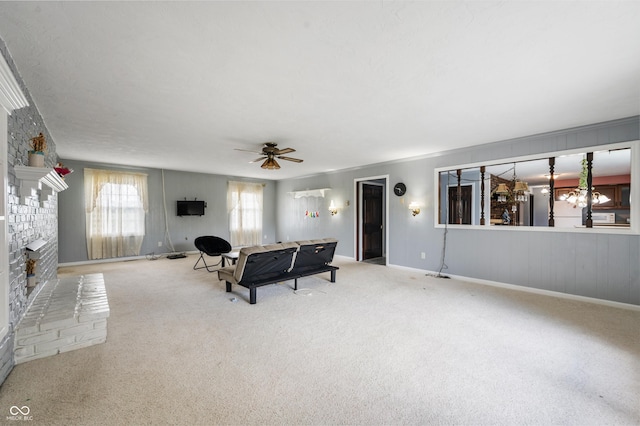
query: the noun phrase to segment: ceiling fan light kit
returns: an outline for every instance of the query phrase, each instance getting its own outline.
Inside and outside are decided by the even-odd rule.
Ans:
[[[260,168],[271,170],[279,169],[281,168],[280,166],[275,159],[271,158],[267,158],[263,163]]]

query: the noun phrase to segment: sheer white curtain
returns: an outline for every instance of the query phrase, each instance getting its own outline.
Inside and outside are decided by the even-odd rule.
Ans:
[[[229,214],[230,242],[232,246],[244,246],[261,244],[263,207],[263,184],[247,182],[229,181],[228,185],[227,204]]]
[[[87,251],[89,259],[98,259],[139,255],[145,231],[145,215],[148,210],[147,175],[144,174],[84,168],[84,177],[86,224]]]

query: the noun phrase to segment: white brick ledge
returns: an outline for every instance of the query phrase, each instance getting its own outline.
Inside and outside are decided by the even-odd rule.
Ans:
[[[103,275],[99,273],[72,277],[67,277],[45,283],[16,328],[14,351],[16,364],[106,342],[107,330],[107,322],[110,312]]]

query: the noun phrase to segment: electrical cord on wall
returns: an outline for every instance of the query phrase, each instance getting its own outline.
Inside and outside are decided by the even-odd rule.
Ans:
[[[441,261],[437,274],[427,274],[427,276],[431,276],[439,278],[450,278],[447,276],[442,274],[442,270],[448,269],[448,265],[445,263],[446,253],[446,247],[448,230],[449,214],[449,205],[448,201],[445,205],[445,224],[443,236],[443,244],[442,248]],[[449,170],[447,173],[447,187],[451,186],[450,185],[450,180],[452,175]],[[501,173],[495,176],[501,176],[515,169],[515,167],[510,167],[510,168]],[[480,180],[466,179],[461,179],[461,181],[470,182],[476,183],[481,181]]]
[[[161,169],[162,181],[162,187],[163,209],[165,225],[165,242],[168,242],[168,247],[172,250],[168,253],[165,253],[157,255],[153,252],[147,254],[146,256],[147,260],[156,260],[161,257],[165,257],[169,259],[176,259],[183,258],[187,257],[184,252],[178,253],[176,252],[171,239],[169,230],[167,209],[166,202],[165,182],[164,169]]]
[[[176,252],[172,242],[169,231],[168,221],[168,217],[166,203],[165,182],[164,169],[161,169],[162,179],[162,185],[163,203],[163,207],[165,223],[165,238],[168,242],[170,248],[172,252]]]
[[[165,183],[164,170],[165,169],[161,169],[162,183],[163,210],[165,225],[165,242],[167,242],[172,254],[173,253],[175,256],[175,249],[171,240],[169,231],[167,210],[166,205]],[[168,253],[161,254],[157,254],[154,252],[150,252],[145,255],[147,260],[157,260],[165,255],[167,258],[171,258]],[[184,255],[179,256],[184,258]]]
[[[446,251],[446,247],[448,230],[449,206],[448,201],[445,205],[445,224],[443,236],[443,242],[441,258],[441,262],[437,274],[427,274],[427,276],[431,276],[439,278],[450,278],[447,276],[442,274],[442,270],[448,269],[448,265],[445,263]],[[515,171],[515,167],[510,167],[510,168],[501,173],[495,176],[501,176],[511,171]],[[450,170],[447,174],[447,187],[451,186],[450,185],[451,173]],[[466,179],[462,179],[462,181],[469,182],[480,182],[480,180]]]
[[[443,244],[441,258],[441,263],[438,272],[435,276],[435,277],[440,278],[449,278],[449,277],[442,274],[442,270],[444,269],[448,269],[448,264],[447,266],[445,262],[446,250],[446,242],[447,238],[448,228],[447,224],[448,220],[446,221],[445,222],[445,226],[443,236]]]
[[[445,224],[443,236],[443,242],[441,256],[441,262],[437,274],[425,274],[428,276],[439,278],[450,278],[447,276],[442,274],[443,269],[448,269],[448,265],[445,263],[446,253],[446,248],[448,229],[449,205],[449,203],[445,203]],[[450,183],[450,173],[447,173],[447,188]]]

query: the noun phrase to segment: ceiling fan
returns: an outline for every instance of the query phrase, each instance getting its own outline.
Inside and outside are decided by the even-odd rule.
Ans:
[[[268,142],[264,144],[261,152],[239,149],[235,150],[257,153],[263,156],[250,162],[251,163],[259,162],[264,160],[261,166],[264,169],[274,170],[275,169],[280,169],[280,166],[276,160],[276,158],[278,159],[300,163],[304,160],[285,156],[282,154],[287,154],[295,151],[295,149],[290,148],[278,149],[276,143]]]

